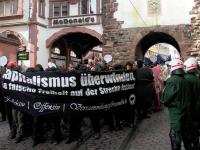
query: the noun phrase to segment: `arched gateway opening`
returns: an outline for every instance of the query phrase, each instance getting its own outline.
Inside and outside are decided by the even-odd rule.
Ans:
[[[4,56],[3,55],[7,57],[8,61],[14,61],[19,65],[25,64],[25,61],[28,59],[20,59],[23,57],[18,57],[20,53],[21,51],[21,53],[25,53],[28,55],[28,53],[26,53],[26,49],[25,39],[23,37],[20,33],[14,31],[8,30],[5,31],[1,33],[1,34],[5,36],[7,38],[7,42],[6,42],[2,45],[1,44],[1,49],[0,56]],[[29,63],[27,62],[26,62],[27,64]],[[5,44],[7,43],[7,45]],[[23,60],[23,64],[22,62]]]
[[[149,49],[150,48],[155,45],[156,45],[160,44],[159,45],[163,43],[170,45],[175,48],[180,55],[181,55],[181,53],[180,48],[178,43],[171,35],[161,32],[151,32],[149,33],[140,40],[136,47],[135,56],[136,60],[139,59],[144,59],[144,56]]]
[[[50,59],[53,59],[57,66],[65,68],[70,62],[72,62],[77,63],[82,61],[84,57],[89,51],[93,50],[93,48],[102,44],[101,39],[101,35],[94,31],[89,29],[83,28],[67,28],[69,29],[64,29],[60,31],[53,34],[47,41],[47,47],[51,48],[50,49]]]

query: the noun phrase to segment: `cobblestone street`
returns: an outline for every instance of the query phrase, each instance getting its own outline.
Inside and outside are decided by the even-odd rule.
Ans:
[[[50,140],[48,138],[44,143],[37,145],[35,148],[31,147],[32,143],[31,137],[26,138],[21,143],[15,144],[14,140],[8,140],[9,129],[7,122],[0,122],[0,150],[76,150],[74,149],[83,150],[120,150],[125,148],[127,150],[170,150],[170,143],[168,135],[169,129],[169,122],[167,108],[163,111],[157,112],[152,114],[151,118],[145,119],[140,122],[137,127],[135,131],[131,128],[124,128],[123,130],[110,132],[103,128],[101,132],[102,136],[100,139],[96,140],[91,136],[84,138],[84,142],[74,142],[70,144],[66,144],[64,139],[59,145],[55,145],[51,144]],[[88,129],[87,134],[85,130],[85,135],[91,133],[91,129]]]
[[[168,112],[166,108],[164,111],[154,113],[151,117],[151,118],[143,120],[141,123],[139,123],[135,133],[134,134],[132,138],[128,149],[131,150],[169,150],[171,149],[170,144],[169,135],[168,137],[169,131],[169,123]]]
[[[76,150],[115,150],[120,150],[125,148],[127,150],[170,150],[170,143],[168,135],[169,130],[168,113],[166,108],[164,111],[158,112],[152,114],[151,118],[142,120],[138,125],[135,131],[131,128],[124,128],[123,130],[119,131],[108,132],[104,127],[101,132],[103,136],[99,140],[95,140],[93,136],[91,136],[84,138],[84,142],[74,142],[70,144],[65,144],[65,140],[58,145],[52,145],[48,139],[42,144],[37,145],[36,147],[32,148],[32,141],[31,137],[29,137],[18,144],[15,144],[14,140],[8,140],[9,131],[7,122],[0,122],[0,150]],[[88,129],[88,133],[91,133],[91,129]]]
[[[32,145],[32,141],[31,137],[29,137],[25,139],[21,142],[17,144],[15,144],[15,140],[8,140],[9,129],[8,126],[7,122],[0,122],[0,150],[78,150],[116,150],[121,149],[121,148],[129,135],[130,136],[132,129],[133,128],[124,128],[123,130],[119,131],[115,131],[111,132],[107,131],[107,128],[102,128],[101,133],[102,135],[100,139],[96,140],[95,140],[93,136],[91,136],[92,131],[91,128],[89,128],[83,127],[83,132],[85,135],[82,142],[75,141],[70,144],[65,144],[66,139],[64,139],[61,143],[57,145],[51,144],[50,140],[48,139],[43,143],[42,144],[38,144],[37,146],[33,148]]]
[[[165,110],[158,112],[152,114],[151,118],[145,119],[140,122],[137,127],[136,131],[132,130],[134,129],[127,128],[121,131],[110,133],[105,133],[100,140],[94,140],[94,138],[91,138],[80,147],[79,150],[124,150],[122,149],[131,150],[171,150],[169,136],[168,137],[169,130],[169,123],[168,112],[166,108]]]
[[[103,130],[102,132],[102,136],[99,140],[95,140],[94,137],[92,137],[89,139],[82,145],[77,149],[80,150],[118,150],[123,149],[124,143],[125,142],[127,141],[127,136],[128,138],[131,134],[132,129],[130,128],[124,128],[123,130],[119,131],[107,132]]]
[[[15,140],[9,140],[8,138],[9,130],[8,123],[6,122],[0,122],[0,150],[69,150],[73,149],[77,146],[77,142],[74,142],[70,144],[65,144],[65,141],[62,141],[59,145],[55,145],[51,144],[49,140],[48,140],[41,144],[39,144],[35,147],[33,149],[32,145],[32,141],[31,137],[29,137],[25,139],[21,142],[17,144],[15,144]]]

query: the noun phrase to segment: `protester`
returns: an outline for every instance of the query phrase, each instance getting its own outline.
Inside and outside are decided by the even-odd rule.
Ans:
[[[63,120],[65,124],[69,123],[69,134],[67,139],[65,143],[65,144],[69,144],[79,139],[81,135],[81,132],[80,127],[81,129],[82,115],[84,115],[77,112],[65,112],[64,117],[63,115]],[[78,72],[85,71],[86,69],[86,67],[84,65],[80,64],[76,67],[76,70],[75,67],[71,62],[68,67],[68,72]]]
[[[56,65],[52,59],[49,59],[48,66],[48,68],[57,68]]]
[[[32,117],[32,137],[33,143],[32,145],[33,147],[40,143],[44,141],[44,135],[43,135],[44,133],[42,128],[42,124],[43,122],[41,118],[36,116],[37,117],[33,116],[35,117]],[[38,64],[34,67],[36,68],[30,67],[27,69],[25,74],[28,76],[30,75],[31,77],[33,74],[34,73],[44,71],[44,70],[41,64]]]
[[[44,71],[44,69],[41,64],[36,64],[35,69],[33,69],[37,72],[38,71],[39,72],[40,71]],[[30,67],[30,72],[32,70]],[[29,72],[29,71],[28,70],[28,72]]]
[[[100,120],[101,122],[101,116],[100,112],[95,112],[91,114],[90,113],[90,118],[92,123],[93,129],[95,133],[94,136],[95,139],[97,139],[101,138],[101,131],[100,133],[101,129],[101,125]],[[91,71],[102,71],[102,68],[100,63],[100,59],[96,57],[95,59],[94,57],[94,63],[92,67],[91,66]]]
[[[190,86],[188,82],[184,77],[184,69],[183,71],[184,66],[182,61],[178,59],[175,59],[171,61],[170,65],[171,77],[167,80],[165,88],[162,94],[161,100],[168,109],[169,113],[170,121],[170,132],[169,134],[171,142],[171,146],[172,150],[181,150],[181,142],[183,141],[185,149],[187,150],[191,150],[190,135],[187,128],[189,124],[188,119],[189,110],[191,99],[191,95]]]
[[[154,111],[158,111],[163,109],[163,105],[160,103],[160,99],[161,93],[164,87],[163,77],[162,74],[163,76],[162,72],[162,68],[160,64],[156,64],[152,69],[154,78],[154,83],[155,87],[156,95],[154,99],[154,104],[153,109]]]
[[[12,104],[9,103],[5,103],[6,107],[6,112],[9,125],[10,131],[9,137],[10,139],[14,139],[16,135],[15,131],[13,127],[13,123],[12,108]],[[6,66],[8,69],[12,69],[16,66],[15,62],[11,61],[9,61]]]
[[[91,66],[91,71],[101,71],[101,63],[99,58],[95,58],[94,60],[94,64],[92,68]]]
[[[75,67],[73,63],[69,63],[67,70],[70,71],[76,70],[75,69]]]
[[[116,108],[112,111],[114,111],[115,125],[115,129],[118,130],[122,130],[123,129],[121,123],[124,118],[123,116],[124,114],[124,108]],[[124,66],[121,64],[114,64],[113,67],[113,71],[120,71],[124,70]]]
[[[125,118],[125,120],[128,126],[132,128],[135,127],[137,120],[137,107],[136,109],[135,105],[129,105],[128,107],[127,105],[125,109],[124,107],[124,113],[123,118]],[[125,70],[129,71],[133,71],[135,74],[135,68],[134,70],[133,65],[132,63],[128,61],[125,65]],[[133,90],[130,92],[135,93],[135,91]]]
[[[51,123],[52,123],[54,132],[52,136],[52,143],[56,144],[55,145],[59,144],[62,140],[62,135],[60,126],[61,122],[61,115],[56,114],[58,115],[53,115],[47,118],[48,119],[50,119],[50,121],[47,121]],[[48,66],[50,67],[45,70],[48,72],[52,72],[59,71],[56,66]]]
[[[138,115],[139,119],[147,118],[151,117],[148,115],[151,110],[153,103],[154,97],[155,99],[155,94],[154,79],[153,74],[151,69],[147,67],[143,67],[143,62],[142,60],[138,60],[137,63],[136,76],[136,95],[137,99],[136,103],[138,110]]]
[[[11,139],[16,138],[15,141],[15,143],[20,143],[23,138],[25,134],[24,133],[24,115],[21,111],[17,110],[14,106],[13,108],[9,103],[5,104],[7,105],[7,110],[8,120],[10,125],[11,131],[10,139],[11,137]],[[18,66],[17,68],[17,65],[15,61],[9,61],[7,65],[7,68],[12,70],[19,71],[20,71]]]
[[[133,70],[133,64],[132,63],[128,61],[125,65],[125,70],[129,70],[127,71]]]

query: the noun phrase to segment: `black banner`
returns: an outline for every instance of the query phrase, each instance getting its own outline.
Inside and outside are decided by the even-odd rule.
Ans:
[[[117,108],[135,104],[135,96],[134,92],[135,84],[135,80],[134,73],[132,72],[119,71],[115,72],[60,72],[62,71],[50,72],[44,71],[35,73],[23,74],[17,71],[13,71],[9,69],[7,69],[5,74],[3,74],[2,79],[2,84],[5,101],[11,103],[15,107],[20,110],[27,112],[35,116],[39,115],[52,114],[58,113],[61,114],[67,111],[77,111],[81,112],[94,111],[104,111]]]

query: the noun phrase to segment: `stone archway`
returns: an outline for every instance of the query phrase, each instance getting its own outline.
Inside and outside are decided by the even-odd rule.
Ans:
[[[21,48],[25,49],[26,47],[25,40],[21,34],[17,32],[11,30],[7,30],[1,33],[4,35],[6,35],[7,38],[12,42],[9,42],[14,44],[8,45],[5,47],[6,48],[1,50],[4,51],[5,55],[6,53],[9,61],[10,60],[17,62],[15,63],[19,63],[17,56],[19,48]]]
[[[85,33],[95,37],[100,41],[102,42],[102,35],[97,32],[93,30],[82,27],[74,27],[72,28],[65,28],[55,33],[46,40],[46,46],[47,48],[51,47],[54,42],[55,41],[61,37],[70,33]]]
[[[174,39],[171,35],[161,32],[151,32],[149,33],[140,40],[136,47],[135,52],[135,58],[138,59],[142,59],[145,54],[150,47],[156,44],[160,43],[164,43],[169,44],[173,46],[177,49],[180,54],[181,54],[181,52],[180,47],[176,40],[177,39]]]
[[[93,30],[82,27],[72,27],[70,28],[65,28],[55,33],[49,38],[46,41],[46,47],[50,49],[49,54],[50,57],[49,58],[54,61],[57,65],[60,65],[60,67],[66,67],[70,63],[73,61],[77,63],[82,62],[83,64],[83,60],[86,55],[91,50],[95,47],[101,45],[102,43],[102,39],[101,41],[102,35]],[[59,52],[60,53],[56,53],[57,57],[61,57],[65,59],[59,62],[62,62],[59,64],[58,60],[54,58],[55,50],[58,50]],[[72,56],[73,53],[73,58]]]
[[[134,40],[135,45],[134,50],[135,48],[135,59],[139,58],[143,58],[144,55],[148,48],[155,44],[160,43],[165,43],[169,44],[173,46],[178,50],[182,57],[187,57],[189,54],[191,50],[192,38],[191,40],[190,30],[190,26],[188,25],[179,25],[175,26],[162,26],[145,28],[140,32],[136,35],[137,39]]]
[[[21,34],[17,32],[9,30],[7,30],[1,33],[4,34],[8,36],[10,35],[15,37],[19,40],[18,41],[19,46],[24,45],[25,45],[24,39],[23,38]]]
[[[151,46],[155,44],[162,41],[166,43],[168,43],[174,46],[178,49],[179,49],[183,58],[187,57],[190,53],[191,51],[192,39],[190,33],[190,25],[178,25],[174,26],[161,26],[145,27],[135,28],[117,29],[116,32],[106,31],[104,39],[104,43],[103,55],[107,54],[111,54],[113,57],[113,63],[117,63],[131,61],[135,60],[138,56],[141,58],[143,58],[144,53],[141,45],[147,42],[141,42],[144,41],[144,40],[151,43],[145,45],[147,46],[145,47]]]

